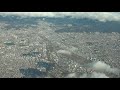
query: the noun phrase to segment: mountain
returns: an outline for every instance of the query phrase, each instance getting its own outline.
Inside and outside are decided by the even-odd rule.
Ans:
[[[120,29],[120,22],[118,21],[113,21],[101,22],[96,20],[88,19],[76,19],[68,17],[62,18],[54,18],[42,17],[30,17],[22,18],[19,16],[4,16],[6,17],[0,16],[0,21],[8,23],[12,26],[10,27],[14,27],[19,26],[24,27],[25,25],[29,26],[33,25],[37,25],[37,24],[39,20],[43,20],[43,18],[44,18],[44,21],[47,22],[52,23],[56,25],[60,25],[62,26],[70,24],[72,24],[73,27],[70,27],[74,29],[72,31],[71,29],[70,32],[81,32],[81,30],[78,29],[81,27],[85,27],[85,28],[83,31],[82,29],[82,33],[84,30],[86,31],[89,32],[120,32],[119,27]],[[57,32],[67,32],[70,30],[67,30],[67,28],[63,29],[65,30],[58,30]],[[90,30],[85,30],[85,29],[88,29],[89,29]],[[84,26],[88,26],[88,28],[87,27]],[[76,30],[77,28],[78,30]],[[69,26],[68,28],[69,29]]]

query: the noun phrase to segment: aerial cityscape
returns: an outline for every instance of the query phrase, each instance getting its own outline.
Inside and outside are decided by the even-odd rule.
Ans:
[[[120,76],[120,12],[0,12],[0,78],[119,78]]]

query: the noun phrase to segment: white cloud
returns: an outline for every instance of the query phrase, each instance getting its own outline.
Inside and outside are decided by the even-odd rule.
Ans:
[[[57,53],[59,54],[70,55],[71,55],[71,52],[64,50],[58,50]]]
[[[117,74],[119,73],[119,70],[116,68],[111,68],[110,65],[107,64],[103,62],[99,61],[95,63],[94,63],[92,67],[94,70],[101,72],[107,72]]]
[[[90,74],[84,73],[84,74],[79,77],[81,78],[110,78],[103,73],[100,73],[94,72]]]
[[[90,74],[85,73],[82,75],[77,75],[76,73],[72,73],[68,74],[65,78],[110,78],[103,73],[100,73],[94,72]]]
[[[120,21],[120,13],[118,12],[0,12],[0,15],[6,16],[7,15],[15,15],[23,17],[56,17],[54,18],[58,17],[62,17],[61,18],[68,16],[72,18],[88,18],[101,21],[103,22],[108,21]]]
[[[91,78],[110,78],[103,73],[99,73],[93,72],[91,76]]]

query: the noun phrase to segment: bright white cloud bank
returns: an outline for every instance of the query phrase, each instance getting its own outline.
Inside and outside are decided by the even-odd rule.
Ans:
[[[54,18],[58,17],[62,17],[61,18],[68,16],[72,18],[87,18],[95,20],[98,20],[103,22],[108,21],[120,21],[120,12],[0,12],[0,15],[6,16],[7,15],[17,15],[23,17],[56,17]]]
[[[94,72],[90,75],[86,74],[86,73],[79,77],[82,78],[110,78],[103,73],[98,73]]]
[[[94,70],[102,72],[107,72],[117,74],[119,73],[119,70],[116,68],[111,68],[110,65],[107,64],[103,62],[99,61],[95,63],[94,63],[92,67]]]
[[[90,74],[85,73],[82,75],[77,75],[76,73],[72,73],[68,74],[65,78],[110,78],[103,73],[95,72],[94,72]]]

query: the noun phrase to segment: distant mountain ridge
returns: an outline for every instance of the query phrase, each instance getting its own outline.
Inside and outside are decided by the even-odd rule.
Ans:
[[[77,19],[68,17],[62,18],[56,18],[40,17],[32,17],[22,18],[18,16],[1,16],[0,14],[0,21],[5,21],[5,22],[10,24],[10,25],[14,27],[14,26],[18,25],[19,26],[29,25],[27,26],[32,25],[37,25],[38,23],[37,21],[41,20],[46,22],[55,24],[56,25],[60,25],[62,26],[66,24],[67,26],[67,24],[71,24],[73,26],[79,27],[87,25],[95,28],[97,30],[92,30],[92,28],[88,31],[92,32],[96,32],[94,31],[99,32],[120,32],[120,22],[116,21],[113,21],[101,22],[97,20],[87,19],[88,18],[81,19]]]

